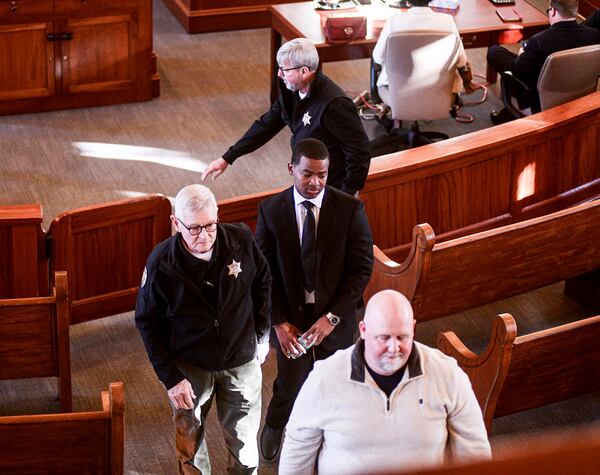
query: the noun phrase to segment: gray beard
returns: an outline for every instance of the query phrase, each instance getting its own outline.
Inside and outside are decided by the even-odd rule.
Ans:
[[[393,374],[397,371],[403,366],[404,362],[404,356],[399,356],[401,357],[396,357],[392,359],[388,358],[384,361],[385,360],[380,360],[379,366],[382,371],[389,375]]]

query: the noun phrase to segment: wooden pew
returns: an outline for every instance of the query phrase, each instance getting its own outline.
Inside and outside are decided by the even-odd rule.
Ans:
[[[404,259],[410,248],[413,228],[418,223],[429,223],[436,231],[438,242],[557,211],[600,195],[600,92],[532,116],[437,143],[372,159],[366,187],[359,194],[365,204],[375,243],[391,258],[397,261]],[[221,221],[243,221],[254,227],[258,202],[280,190],[272,191],[219,201],[219,212]],[[280,165],[285,167],[285,158]]]
[[[599,276],[595,270],[600,269],[600,199],[554,213],[448,241],[438,244],[431,226],[424,224],[415,227],[412,247],[408,258],[400,264],[391,261],[375,247],[375,261],[373,274],[365,292],[366,299],[379,290],[390,288],[400,291],[411,300],[417,321],[429,320],[512,296],[527,291],[582,275]],[[579,288],[579,293],[597,295],[600,291],[600,279],[589,278],[588,289]]]
[[[70,475],[95,474],[118,475],[123,474],[124,446],[124,391],[122,382],[110,383],[109,392],[102,391],[102,411],[70,413],[0,417],[0,473],[21,474],[53,474]]]
[[[517,437],[504,444],[499,448],[493,450],[493,460],[449,465],[437,468],[400,472],[405,475],[529,475],[537,474],[550,475],[596,475],[600,466],[600,427],[590,427],[576,430],[563,430],[555,432],[550,432],[524,437]]]
[[[67,293],[68,285],[66,272],[57,272],[55,279],[54,296],[0,300],[0,380],[57,376],[61,408],[62,412],[70,412],[72,408],[72,399],[69,334],[69,309],[67,301]]]
[[[72,324],[129,311],[134,308],[136,295],[146,260],[154,246],[171,235],[171,226],[169,218],[171,207],[169,200],[163,195],[149,195],[143,197],[100,204],[64,212],[54,219],[48,232],[51,247],[50,258],[50,271],[66,270],[69,274],[69,292]]]
[[[42,209],[40,204],[25,205],[10,205],[0,206],[0,298],[11,298],[45,296],[49,294],[48,271],[48,264],[45,246],[45,233],[41,227],[42,219]]]
[[[518,337],[516,323],[511,314],[500,314],[494,321],[489,343],[485,351],[478,355],[469,350],[451,330],[438,335],[438,348],[458,361],[459,365],[468,375],[482,410],[487,429],[491,431],[493,418],[508,415],[600,390],[600,315]]]

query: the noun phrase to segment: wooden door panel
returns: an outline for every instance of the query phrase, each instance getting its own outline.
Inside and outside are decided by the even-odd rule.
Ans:
[[[93,92],[134,87],[135,76],[134,55],[135,30],[131,15],[126,14],[93,18],[73,19],[66,22],[66,31],[72,33],[74,39],[62,42],[63,90],[64,94],[73,94],[85,92]]]
[[[51,96],[55,94],[54,69],[54,44],[47,40],[47,35],[51,31],[52,23],[37,23],[6,25],[0,26],[0,58],[2,58],[2,66],[0,70],[0,100],[13,100],[27,98]]]

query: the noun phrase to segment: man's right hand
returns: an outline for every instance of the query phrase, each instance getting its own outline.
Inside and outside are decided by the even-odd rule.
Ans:
[[[274,327],[282,352],[289,358],[296,358],[306,353],[306,351],[302,345],[298,341],[297,337],[301,332],[295,326],[288,322],[284,322],[275,326]]]
[[[212,175],[212,180],[215,180],[220,174],[224,173],[229,164],[223,158],[219,158],[219,159],[212,161],[203,172],[201,176],[201,180],[204,181],[207,177]]]
[[[174,406],[178,409],[193,409],[194,405],[193,401],[196,397],[191,385],[187,379],[184,379],[174,386],[168,390],[168,395]]]

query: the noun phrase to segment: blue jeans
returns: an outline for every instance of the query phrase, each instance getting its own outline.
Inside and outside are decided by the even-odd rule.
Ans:
[[[224,435],[228,455],[227,472],[237,474],[256,474],[259,460],[258,454],[257,437],[261,414],[261,402],[262,374],[260,364],[254,359],[242,366],[222,371],[205,371],[183,361],[177,361],[178,367],[192,386],[196,397],[193,410],[179,409],[173,408],[173,417],[176,429],[176,447],[180,474],[199,474],[208,475],[212,472],[205,439],[205,421],[215,396],[218,416]]]

